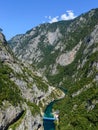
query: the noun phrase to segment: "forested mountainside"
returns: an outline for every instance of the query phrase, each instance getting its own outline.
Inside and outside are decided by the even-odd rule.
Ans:
[[[0,35],[0,130],[8,130],[6,129],[15,130],[27,130],[25,129],[32,130],[37,130],[40,124],[41,128],[43,126],[42,117],[41,113],[43,113],[45,106],[51,101],[55,99],[58,99],[62,94],[62,92],[58,89],[53,87],[43,78],[35,70],[34,72],[34,68],[28,64],[24,64],[17,59],[12,52],[7,43],[3,34],[1,32]]]
[[[60,109],[60,113],[59,130],[98,130],[98,9],[93,9],[88,12],[79,16],[73,20],[67,21],[62,21],[50,24],[48,23],[40,25],[26,32],[26,34],[21,34],[14,37],[9,41],[8,41],[10,48],[6,42],[3,35],[1,33],[0,40],[1,38],[0,47],[0,80],[1,84],[0,89],[1,92],[0,97],[1,111],[0,128],[3,129],[7,128],[9,126],[16,130],[23,130],[27,127],[28,130],[37,129],[38,125],[42,123],[40,114],[46,104],[56,98],[60,97],[61,92],[58,88],[66,88],[68,92],[63,100],[61,100],[54,105],[54,109]],[[11,123],[15,117],[16,120],[19,116],[19,120],[15,123]],[[13,110],[12,115],[10,110]],[[12,48],[13,54],[11,51]]]

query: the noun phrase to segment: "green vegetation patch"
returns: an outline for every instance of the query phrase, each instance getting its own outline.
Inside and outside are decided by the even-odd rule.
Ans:
[[[2,101],[7,100],[12,104],[15,105],[17,105],[22,99],[20,95],[21,93],[18,87],[14,82],[10,80],[10,74],[13,73],[12,69],[10,68],[6,65],[3,65],[0,61],[0,106],[2,103]]]
[[[32,115],[39,114],[40,112],[40,108],[34,103],[30,103],[32,102],[28,101],[27,104],[29,107],[31,111]]]

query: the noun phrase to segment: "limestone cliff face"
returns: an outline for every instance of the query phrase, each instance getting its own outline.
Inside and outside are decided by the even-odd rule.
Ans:
[[[43,125],[42,121],[42,117],[41,113],[43,112],[43,108],[50,102],[56,98],[59,98],[62,94],[63,93],[59,90],[49,85],[48,81],[47,81],[41,77],[41,75],[35,71],[33,67],[28,64],[23,64],[18,60],[16,59],[8,45],[5,39],[3,34],[0,33],[0,130],[4,130],[8,129],[12,130],[14,129],[19,130],[24,130],[29,129],[27,130],[37,129],[40,123],[41,127]],[[52,93],[53,94],[55,95],[50,98],[48,97],[51,96]]]

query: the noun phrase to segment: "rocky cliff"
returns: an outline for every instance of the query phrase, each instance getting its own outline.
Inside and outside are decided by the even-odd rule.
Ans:
[[[43,125],[42,121],[42,117],[41,113],[43,112],[45,106],[50,102],[55,99],[60,97],[62,94],[63,93],[59,90],[51,86],[46,80],[42,78],[40,74],[35,71],[34,72],[34,68],[28,64],[22,64],[13,54],[7,43],[3,34],[1,32],[0,34],[0,130],[4,130],[8,129],[13,130],[11,129],[22,130],[26,130],[26,129],[30,130],[34,129],[37,130],[38,127]]]
[[[1,38],[1,51],[0,49],[1,57],[1,72],[2,78],[0,79],[3,86],[9,86],[7,87],[2,87],[2,91],[1,96],[2,97],[0,101],[3,105],[1,108],[1,113],[2,117],[1,122],[1,129],[4,129],[9,126],[13,129],[19,130],[26,129],[30,130],[33,129],[37,129],[38,125],[43,123],[42,122],[40,114],[46,104],[56,98],[60,97],[61,92],[58,88],[66,88],[68,91],[66,97],[60,101],[55,104],[54,109],[60,109],[60,117],[59,128],[62,130],[67,130],[71,129],[82,130],[92,129],[97,130],[98,128],[98,9],[93,9],[86,13],[81,15],[73,20],[69,21],[62,21],[50,24],[49,23],[40,25],[28,31],[24,34],[18,35],[14,37],[9,41],[8,40],[9,45],[13,51],[13,54],[11,51],[3,38]],[[7,116],[9,112],[9,107],[13,108],[14,114],[12,112],[12,118],[10,122],[10,116]],[[6,88],[9,93],[5,94],[5,93]],[[11,123],[15,119],[17,123]],[[18,58],[16,60],[15,56]],[[8,96],[2,96],[3,95],[7,95]]]

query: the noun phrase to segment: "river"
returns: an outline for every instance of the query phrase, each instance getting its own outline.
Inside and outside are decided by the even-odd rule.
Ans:
[[[49,117],[53,118],[53,115],[51,114],[52,112],[53,104],[62,99],[57,99],[59,100],[55,100],[48,104],[45,110],[44,115],[45,117]],[[43,122],[44,130],[55,130],[55,125],[53,120],[47,120],[43,119]],[[66,95],[67,91],[65,88],[61,87],[60,88]]]
[[[44,118],[43,122],[44,130],[55,130],[55,125],[53,120],[45,120]],[[45,117],[51,117],[52,119],[53,115],[50,113],[52,113],[52,109],[53,105],[56,101],[54,101],[50,103],[46,108],[44,114]]]

